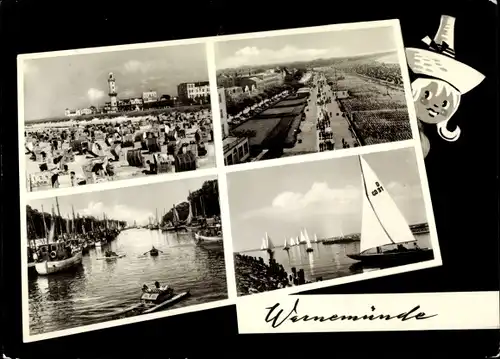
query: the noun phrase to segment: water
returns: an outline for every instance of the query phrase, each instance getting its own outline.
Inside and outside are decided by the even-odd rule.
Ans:
[[[378,268],[364,268],[352,265],[359,262],[351,259],[346,254],[359,253],[359,241],[350,243],[326,245],[319,243],[312,243],[313,252],[306,252],[306,245],[292,246],[288,252],[279,247],[274,250],[274,257],[277,262],[282,265],[287,273],[291,274],[291,268],[294,267],[298,270],[303,268],[305,275],[307,281],[314,281],[320,277],[324,280],[332,279],[369,271],[376,270]],[[429,234],[417,234],[415,237],[419,246],[430,248],[431,246]],[[269,260],[269,255],[264,251],[257,250],[253,251],[244,252],[245,255],[257,257],[262,257],[267,264]]]
[[[91,249],[89,253],[83,256],[82,265],[71,272],[54,274],[47,276],[38,276],[29,280],[29,311],[31,335],[88,325],[139,314],[137,311],[120,313],[139,303],[142,284],[147,283],[150,287],[155,280],[163,284],[169,284],[178,294],[189,289],[191,296],[168,308],[170,309],[210,302],[227,298],[227,289],[223,249],[209,250],[195,245],[192,232],[173,233],[140,229],[132,229],[123,232],[112,242],[102,249]],[[119,254],[123,253],[127,256],[116,260],[98,260],[107,248]],[[154,246],[161,251],[158,257],[151,257],[143,254]]]

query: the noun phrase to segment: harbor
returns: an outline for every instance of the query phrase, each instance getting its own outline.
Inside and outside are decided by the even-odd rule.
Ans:
[[[121,200],[119,210],[107,204],[120,196],[123,189],[91,194],[70,196],[40,201],[27,207],[28,252],[28,299],[30,331],[32,335],[95,324],[169,309],[173,309],[220,300],[227,298],[226,275],[217,184],[216,180],[191,179],[175,183],[159,184],[134,188],[139,196]],[[159,199],[155,203],[148,197],[151,190],[152,194],[174,192],[178,194],[170,196],[173,204],[164,209],[158,205],[165,200]],[[89,212],[88,208],[94,207],[96,196],[101,199],[100,206],[104,211],[100,217]],[[116,219],[120,212],[127,218]],[[36,232],[45,232],[47,236],[42,236]]]

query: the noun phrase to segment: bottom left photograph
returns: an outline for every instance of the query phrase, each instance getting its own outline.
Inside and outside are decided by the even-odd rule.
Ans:
[[[179,308],[199,305],[228,298],[217,178],[213,176],[80,194],[62,196],[30,201],[26,206],[27,264],[27,298],[23,298],[23,310],[29,313],[29,336],[49,333]]]

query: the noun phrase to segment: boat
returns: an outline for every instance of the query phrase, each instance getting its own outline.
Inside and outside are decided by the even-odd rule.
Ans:
[[[222,232],[219,230],[216,231],[212,229],[207,229],[204,231],[200,231],[195,233],[196,244],[203,247],[215,248],[216,247],[223,247],[223,239]]]
[[[346,255],[351,259],[359,261],[364,265],[370,266],[383,267],[413,263],[433,259],[433,251],[429,248],[420,248],[406,220],[390,195],[386,190],[376,174],[363,157],[359,156],[360,169],[361,173],[363,190],[362,223],[359,253]],[[413,248],[408,248],[402,244],[408,244],[413,243]]]
[[[172,210],[172,216],[173,216],[172,220],[172,224],[163,227],[162,230],[167,231],[172,231],[187,230],[187,227],[180,220],[178,212],[176,209],[175,205],[173,205]]]
[[[283,250],[284,250],[288,251],[290,248],[290,247],[287,242],[287,241],[286,237],[285,240]]]
[[[315,232],[312,242],[313,243],[319,243],[319,241]]]
[[[304,234],[302,230],[300,231],[300,235],[298,243],[299,245],[304,244],[308,243],[307,242]]]
[[[313,250],[311,242],[309,236],[308,237],[307,232],[305,232],[306,243],[307,249],[306,247],[306,252],[313,252]]]
[[[82,261],[82,252],[78,250],[74,251],[64,242],[54,242],[54,229],[55,231],[54,221],[51,226],[48,238],[48,243],[41,245],[37,248],[37,252],[34,256],[35,262],[35,270],[40,275],[46,275],[66,271],[72,269],[78,265],[80,265]]]
[[[168,307],[189,296],[190,292],[188,291],[177,294],[174,293],[173,289],[168,286],[169,285],[159,286],[160,287],[151,288],[143,287],[143,293],[140,299],[141,304],[144,309],[143,314],[151,313]]]
[[[269,237],[267,232],[266,232],[264,237],[262,240],[261,250],[265,250],[266,251],[270,254],[272,254],[275,247],[270,237]]]
[[[150,256],[158,256],[159,254],[159,250],[153,247],[149,252]]]

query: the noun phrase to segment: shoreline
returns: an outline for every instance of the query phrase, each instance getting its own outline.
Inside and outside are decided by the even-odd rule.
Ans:
[[[299,268],[298,272],[295,267],[290,268],[292,273],[287,273],[282,265],[278,263],[271,257],[267,265],[263,258],[250,256],[238,253],[234,253],[235,265],[235,271],[237,291],[238,296],[242,296],[265,292],[303,284],[312,283],[311,281],[306,281],[304,270]],[[322,281],[321,276],[316,281]]]

